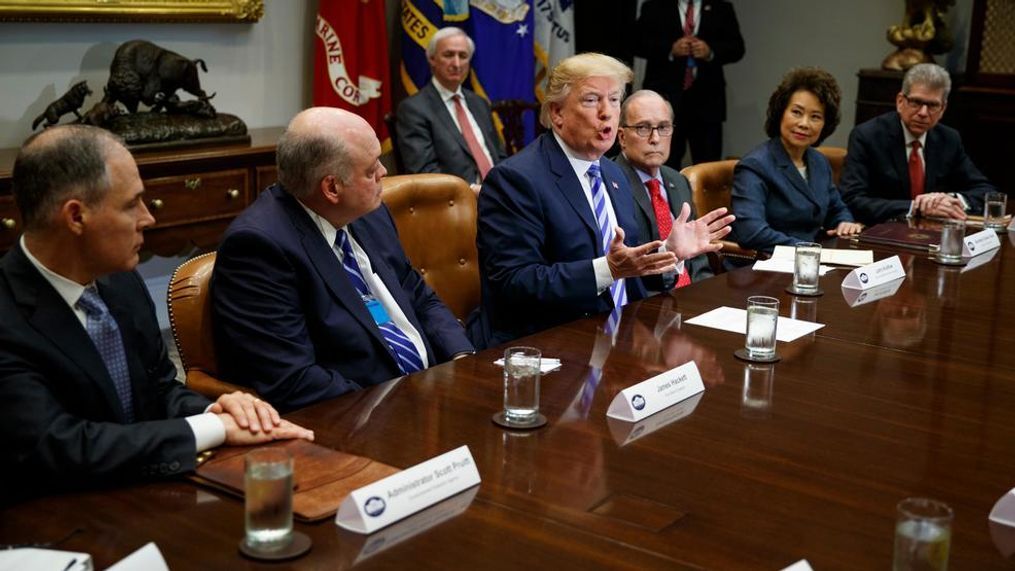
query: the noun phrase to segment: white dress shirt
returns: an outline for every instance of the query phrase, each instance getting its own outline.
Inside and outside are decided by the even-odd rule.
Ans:
[[[461,131],[453,98],[456,94],[459,96],[468,121],[489,163],[493,166],[494,162],[483,133],[470,110],[465,98],[461,85],[454,93],[443,87],[437,79],[432,79],[433,84],[445,105],[445,107],[456,127]]]

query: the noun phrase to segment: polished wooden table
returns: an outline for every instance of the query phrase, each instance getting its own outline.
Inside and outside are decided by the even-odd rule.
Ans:
[[[404,468],[463,444],[469,445],[484,482],[478,487],[372,536],[357,536],[328,522],[296,526],[314,539],[313,551],[301,559],[274,567],[473,569],[558,568],[779,569],[805,557],[816,570],[889,568],[891,562],[896,502],[912,495],[944,500],[955,510],[950,569],[1011,569],[991,539],[987,516],[992,504],[1015,484],[1015,303],[1009,289],[1015,278],[1015,248],[1006,235],[1001,249],[988,263],[967,272],[934,264],[923,255],[878,249],[877,259],[899,252],[909,275],[895,296],[851,309],[840,291],[843,270],[822,277],[822,298],[794,298],[783,291],[792,276],[739,270],[626,307],[615,338],[603,333],[604,316],[581,320],[519,340],[563,361],[562,369],[543,376],[540,407],[551,423],[532,433],[502,431],[489,421],[502,401],[501,370],[491,363],[501,351],[489,351],[292,413],[290,419],[315,429],[318,443]],[[269,567],[243,559],[235,550],[244,528],[242,502],[182,481],[34,500],[0,512],[0,543],[53,541],[78,528],[59,548],[91,552],[101,568],[149,541],[156,541],[173,569]],[[782,314],[827,324],[816,333],[778,347],[783,360],[768,366],[749,365],[732,357],[743,336],[684,324],[689,318],[721,305],[740,307],[755,293],[779,297]],[[610,399],[624,387],[694,359],[708,387],[701,397],[632,425],[606,419]]]

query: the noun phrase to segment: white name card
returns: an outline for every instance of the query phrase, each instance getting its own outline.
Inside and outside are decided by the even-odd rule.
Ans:
[[[889,282],[863,290],[859,289],[850,289],[844,286],[841,287],[841,292],[846,303],[851,307],[855,307],[885,298],[894,295],[905,281],[905,278],[899,278]]]
[[[472,456],[467,446],[460,447],[354,491],[343,501],[336,516],[336,524],[345,529],[359,533],[371,533],[480,483],[480,477]]]
[[[1000,242],[996,232],[990,229],[986,229],[964,237],[962,257],[970,257],[980,255],[986,252],[1000,247]]]
[[[692,414],[703,397],[703,391],[684,400],[639,422],[633,423],[608,417],[607,424],[608,428],[616,444],[621,447],[656,431],[664,427],[679,421]]]
[[[614,398],[606,413],[608,417],[631,422],[636,422],[696,394],[704,391],[704,385],[695,362],[689,362],[625,389]]]
[[[898,255],[852,270],[846,277],[840,286],[844,288],[865,290],[891,281],[900,278],[904,278],[906,274]]]
[[[996,502],[989,515],[989,520],[1009,526],[1015,527],[1015,487]]]
[[[812,567],[806,559],[797,562],[783,569],[782,571],[813,571]]]
[[[1010,558],[1015,552],[1015,489],[1012,489],[997,501],[989,514],[988,525],[993,542],[1006,559]]]
[[[995,257],[999,249],[995,248],[979,255],[969,258],[965,266],[961,268],[960,273],[964,273],[988,263]]]

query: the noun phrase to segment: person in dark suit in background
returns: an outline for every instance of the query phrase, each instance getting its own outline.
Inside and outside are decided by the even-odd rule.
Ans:
[[[819,240],[827,236],[847,236],[859,233],[863,227],[855,222],[832,180],[831,166],[825,156],[812,148],[833,133],[839,122],[840,91],[833,76],[819,68],[799,68],[787,73],[769,100],[765,130],[770,139],[747,154],[736,164],[731,200],[732,211],[738,217],[732,228],[736,241],[743,247],[771,253],[776,245],[788,245]]]
[[[380,162],[381,146],[368,122],[346,111],[324,107],[304,110],[294,118],[277,144],[278,183],[269,188],[230,225],[219,248],[211,282],[213,320],[220,370],[229,381],[251,387],[281,410],[287,411],[407,374],[474,351],[459,323],[406,258],[389,211],[381,202],[381,178],[387,173]]]
[[[479,196],[478,241],[482,292],[481,310],[489,324],[488,345],[494,345],[594,313],[607,312],[646,295],[639,277],[673,271],[685,260],[722,246],[714,241],[729,233],[729,218],[721,208],[694,221],[687,221],[690,209],[686,205],[673,223],[664,252],[657,252],[663,241],[641,242],[634,217],[634,203],[623,172],[603,156],[615,142],[624,87],[634,74],[624,63],[603,54],[580,54],[563,60],[551,72],[539,120],[550,130],[520,152],[492,169]]]
[[[866,224],[873,224],[908,215],[921,215],[965,219],[968,212],[982,213],[984,195],[996,189],[976,167],[964,150],[959,133],[950,127],[938,124],[946,109],[951,83],[948,71],[934,64],[918,64],[906,72],[900,93],[896,96],[896,111],[881,115],[854,128],[850,135],[841,185],[844,198],[858,220]]]
[[[150,296],[135,268],[143,241],[142,232],[155,222],[143,201],[143,185],[133,158],[119,140],[101,128],[74,125],[54,127],[28,139],[16,158],[12,176],[13,190],[26,231],[0,262],[0,426],[7,445],[0,474],[4,497],[54,489],[172,476],[195,469],[197,453],[222,444],[249,444],[296,437],[312,439],[313,433],[280,419],[277,412],[266,403],[246,393],[225,394],[214,403],[180,384],[163,342]]]
[[[660,225],[667,231],[685,203],[691,208],[689,220],[696,219],[696,214],[688,181],[682,174],[664,164],[669,157],[671,137],[674,131],[674,113],[669,103],[652,90],[640,90],[626,99],[621,109],[618,136],[622,153],[614,159],[626,175],[636,205],[635,214],[640,236],[646,240],[666,240],[668,233],[661,234]],[[686,261],[682,273],[666,273],[655,276],[646,276],[641,279],[648,290],[655,292],[667,291],[713,276],[707,256],[699,255]]]
[[[433,75],[432,81],[398,105],[396,126],[397,142],[405,167],[409,173],[429,173],[436,172],[455,175],[465,179],[477,193],[482,181],[491,167],[505,158],[503,143],[494,127],[490,106],[485,99],[461,87],[469,76],[470,62],[475,49],[474,42],[460,28],[446,27],[435,33],[427,48],[427,55]]]
[[[669,165],[679,170],[686,146],[689,142],[693,163],[716,161],[722,158],[722,124],[726,118],[726,99],[723,66],[739,61],[746,51],[732,3],[724,0],[647,0],[642,6],[637,25],[637,55],[646,58],[647,66],[643,87],[664,95],[677,112]]]

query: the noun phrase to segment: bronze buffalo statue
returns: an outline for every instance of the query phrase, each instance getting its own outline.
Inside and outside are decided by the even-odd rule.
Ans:
[[[201,88],[197,69],[207,72],[206,64],[200,59],[189,59],[144,40],[131,40],[120,45],[115,54],[110,67],[110,75],[106,88],[106,95],[103,101],[108,104],[122,103],[130,113],[136,113],[140,102],[156,111],[179,104],[179,98],[174,94],[179,88],[195,96],[214,114],[214,109],[207,103],[214,95],[209,96]]]

